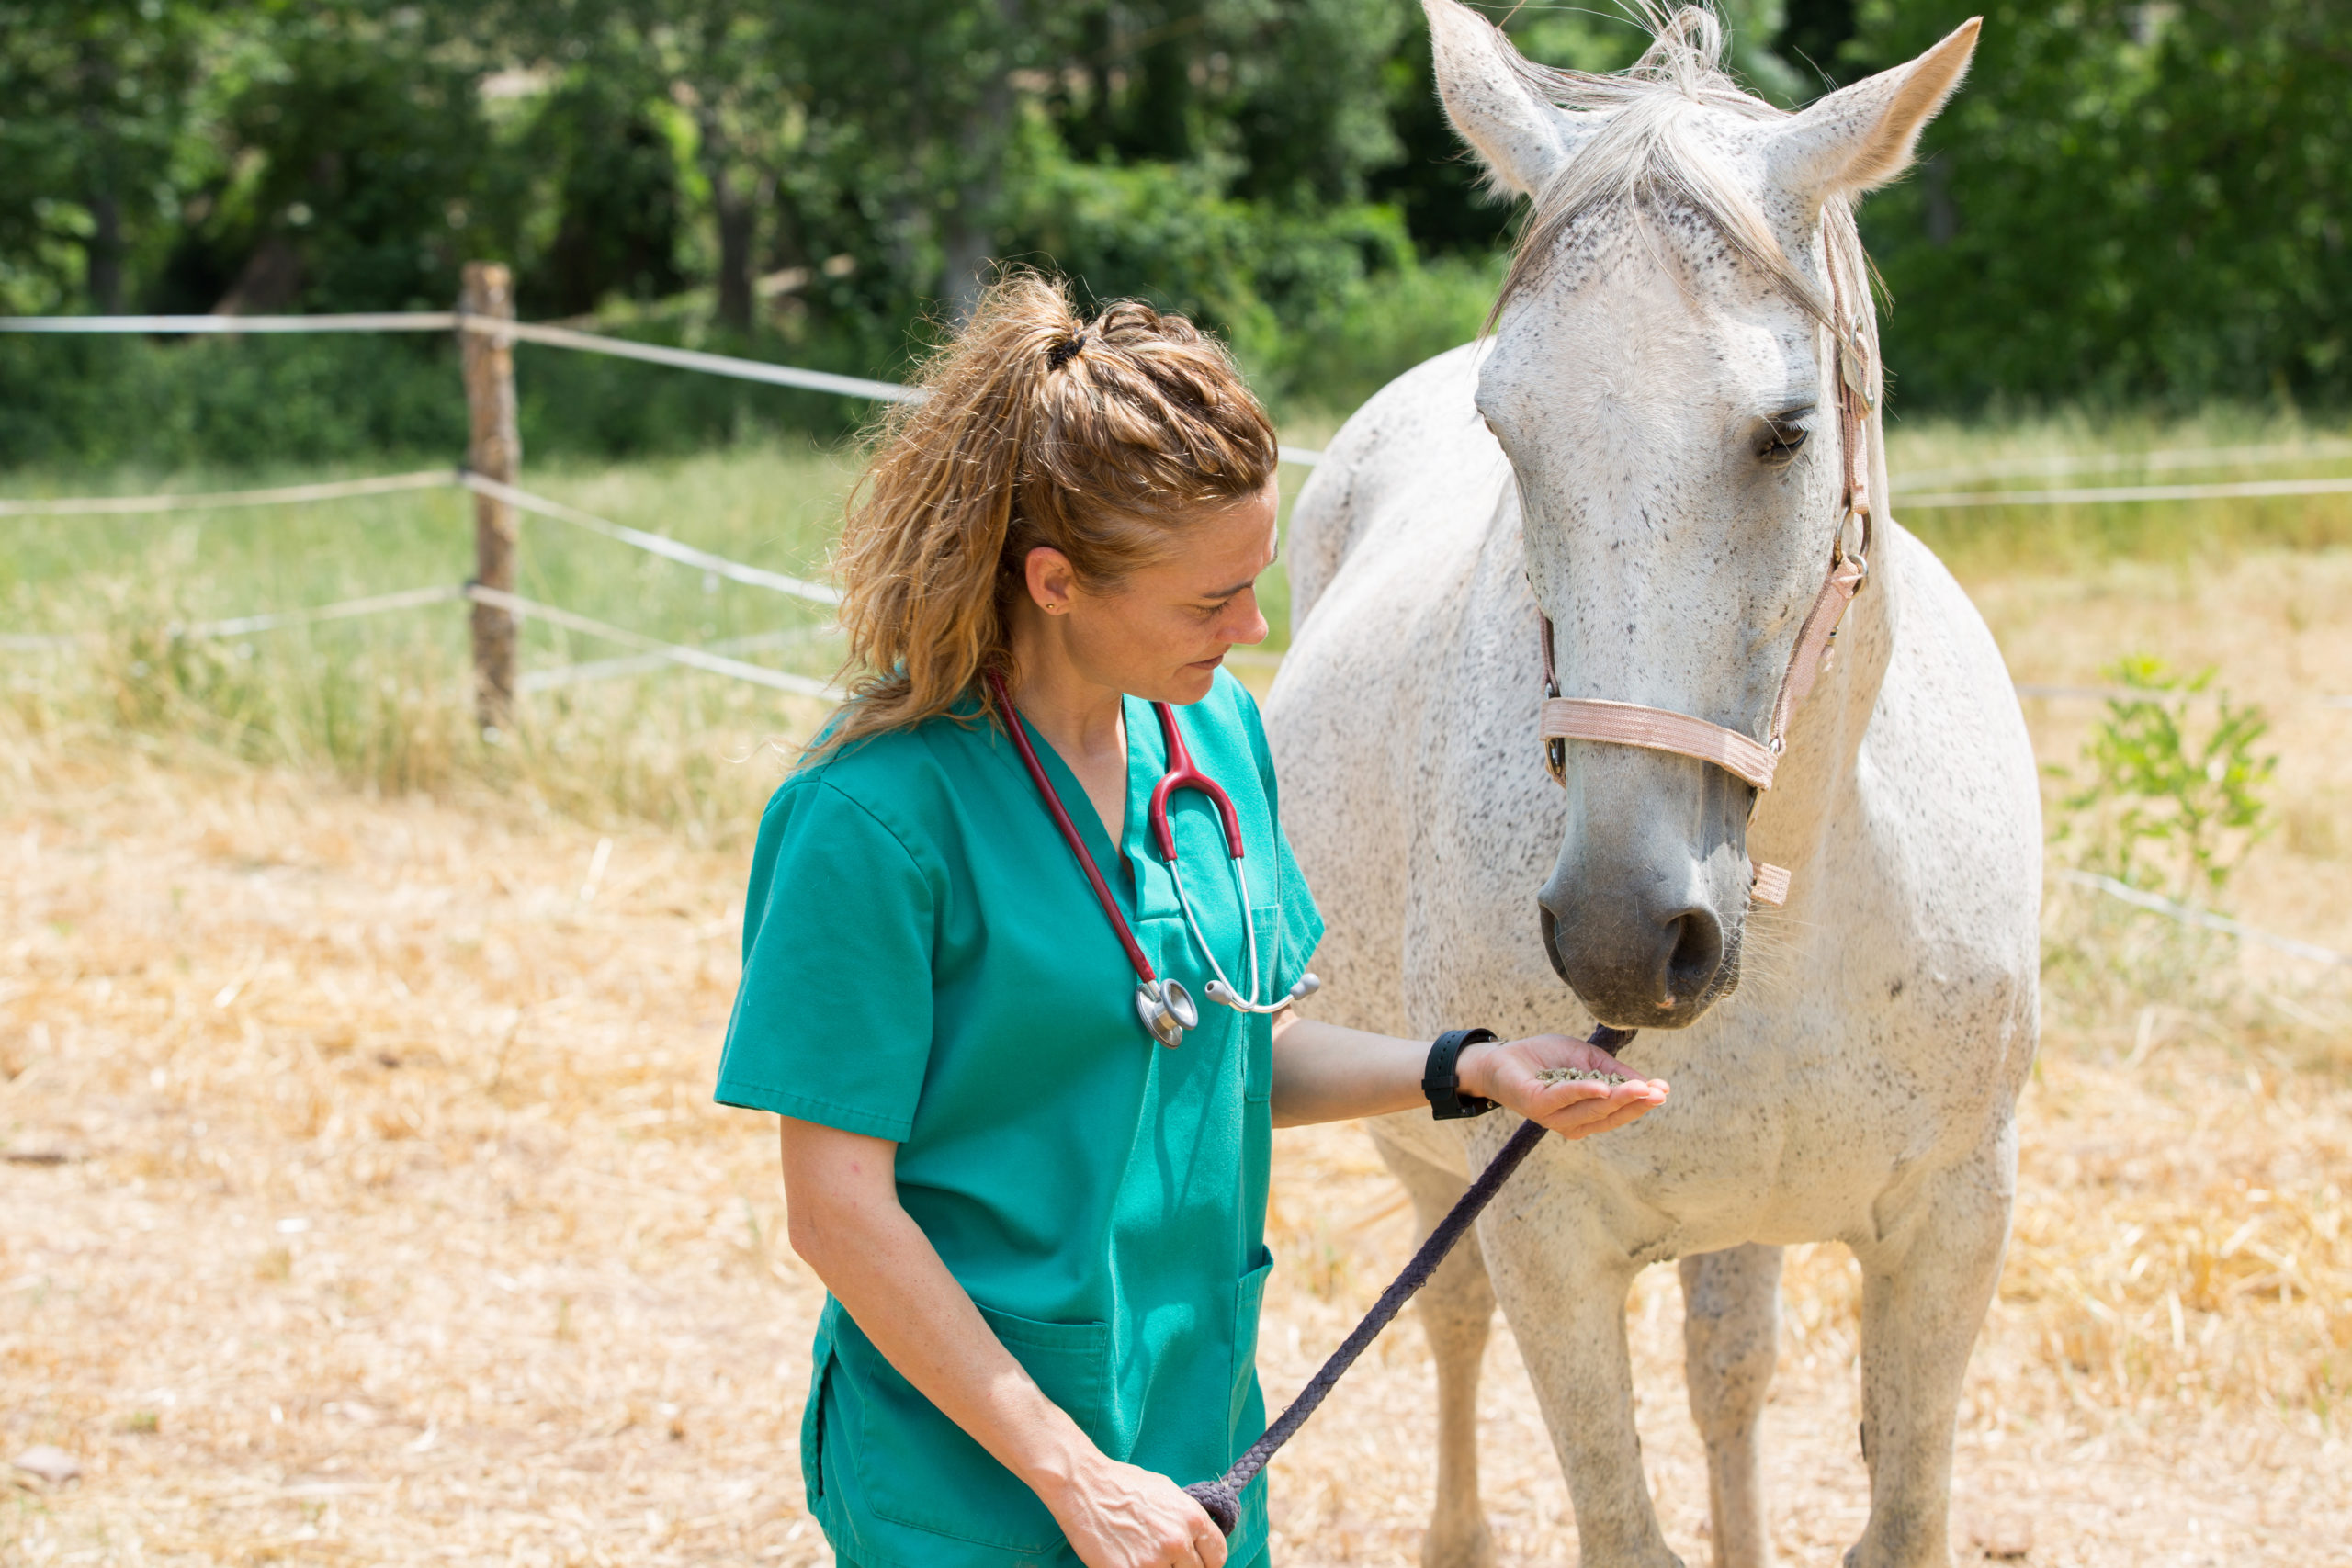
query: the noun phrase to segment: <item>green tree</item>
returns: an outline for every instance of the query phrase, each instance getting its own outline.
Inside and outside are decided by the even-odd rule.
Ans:
[[[0,283],[14,308],[52,309],[79,297],[102,313],[121,310],[138,256],[169,246],[179,217],[179,186],[193,156],[188,133],[207,42],[218,32],[214,6],[188,0],[0,0]]]
[[[2078,0],[2057,6],[1992,0],[1970,82],[1924,138],[1919,173],[1864,209],[1864,230],[1896,301],[1886,332],[1900,397],[1948,407],[2080,398],[2194,402],[2215,398],[2343,399],[2352,392],[2352,260],[2345,233],[2352,188],[2352,17],[2328,0],[2190,0],[2163,5]],[[1905,60],[1981,6],[1864,0],[1851,58],[1872,66]]]

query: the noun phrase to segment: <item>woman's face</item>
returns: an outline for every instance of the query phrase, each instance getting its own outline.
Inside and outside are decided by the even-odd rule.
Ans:
[[[1206,696],[1223,657],[1232,646],[1263,641],[1270,628],[1258,605],[1254,582],[1278,555],[1278,485],[1272,479],[1261,491],[1237,502],[1200,511],[1171,525],[1182,544],[1173,558],[1130,573],[1114,590],[1092,592],[1077,583],[1065,557],[1047,547],[1032,551],[1027,577],[1032,598],[1041,608],[1057,604],[1066,606],[1046,618],[1060,623],[1058,641],[1083,680],[1148,700],[1186,705]]]

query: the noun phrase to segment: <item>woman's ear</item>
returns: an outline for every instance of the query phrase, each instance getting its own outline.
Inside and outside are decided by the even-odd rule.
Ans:
[[[1057,549],[1049,546],[1036,546],[1030,550],[1024,561],[1025,584],[1032,601],[1049,615],[1067,611],[1076,588],[1076,575],[1069,558]]]

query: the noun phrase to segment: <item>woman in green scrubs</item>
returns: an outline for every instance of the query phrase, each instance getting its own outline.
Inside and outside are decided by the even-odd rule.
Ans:
[[[1264,1556],[1265,1486],[1253,1483],[1229,1542],[1180,1485],[1218,1475],[1264,1426],[1253,1352],[1270,1258],[1262,1241],[1272,1127],[1396,1111],[1419,1103],[1430,1045],[1208,1003],[1175,1048],[1157,1043],[1136,1010],[1137,970],[1077,858],[1082,847],[1148,966],[1203,998],[1217,964],[1248,987],[1254,930],[1258,1000],[1282,998],[1306,972],[1323,926],[1279,827],[1276,784],[1254,703],[1219,661],[1267,634],[1252,586],[1276,553],[1275,434],[1225,353],[1182,321],[1126,302],[1082,323],[1054,285],[1021,275],[1001,283],[924,378],[930,395],[888,424],[843,536],[842,619],[867,678],[769,805],[750,874],[742,980],[719,1069],[718,1100],[779,1114],[792,1246],[827,1284],[801,1439],[807,1499],[842,1563],[919,1568],[1219,1568]],[[1663,1083],[1541,1082],[1546,1066],[1625,1067],[1581,1042],[1551,1036],[1462,1051],[1460,1085],[1572,1137],[1609,1130],[1659,1102]],[[1148,823],[1168,754],[1152,703],[1169,702],[1194,764],[1224,788],[1238,815],[1251,908],[1245,911],[1217,809],[1197,792],[1174,795],[1167,814],[1199,939]],[[1079,840],[1067,840],[1012,739],[1018,723]]]

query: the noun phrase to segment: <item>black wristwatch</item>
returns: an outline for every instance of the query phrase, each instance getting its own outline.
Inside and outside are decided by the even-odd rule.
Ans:
[[[1421,1086],[1431,1106],[1434,1120],[1465,1119],[1483,1115],[1497,1109],[1497,1101],[1478,1096],[1461,1094],[1456,1065],[1461,1051],[1468,1045],[1495,1041],[1494,1032],[1482,1028],[1449,1031],[1436,1039],[1428,1056]]]

